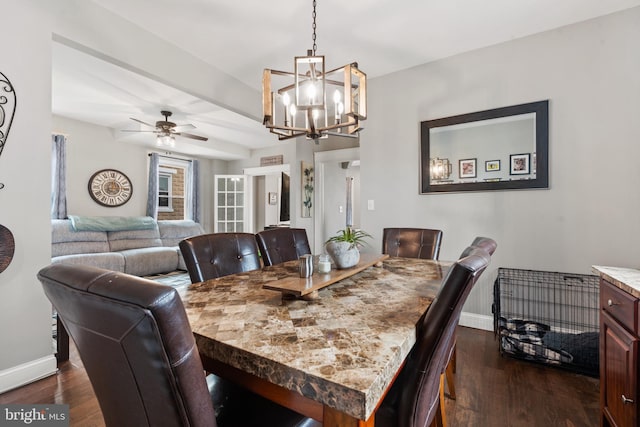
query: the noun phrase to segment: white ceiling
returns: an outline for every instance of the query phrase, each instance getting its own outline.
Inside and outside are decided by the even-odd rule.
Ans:
[[[332,69],[353,61],[372,78],[464,52],[522,37],[640,5],[640,0],[438,0],[317,0],[317,52],[326,56],[327,66]],[[263,68],[291,70],[294,56],[305,54],[311,47],[311,19],[312,1],[288,0],[92,0],[97,4],[188,52],[259,91]],[[53,113],[115,129],[135,129],[136,125],[129,116],[151,123],[161,119],[160,109],[174,111],[173,122],[194,124],[197,128],[188,132],[210,137],[208,142],[180,139],[175,151],[207,157],[230,159],[245,157],[248,150],[277,144],[277,139],[255,121],[121,68],[54,42],[53,61]],[[147,134],[113,133],[133,143],[152,145],[154,140]]]

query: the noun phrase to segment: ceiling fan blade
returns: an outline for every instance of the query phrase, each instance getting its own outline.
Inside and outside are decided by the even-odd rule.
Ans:
[[[156,130],[121,130],[121,132],[134,132],[139,133],[137,132],[148,133],[160,133]]]
[[[155,128],[156,126],[142,121],[134,118],[129,118],[134,121],[145,125],[148,126]]]
[[[197,128],[194,125],[190,124],[182,124],[184,125],[179,125],[175,126],[172,130],[173,130],[176,132],[180,132],[184,130],[188,130]]]
[[[208,138],[192,134],[181,132],[176,132],[175,135],[179,135],[183,137],[194,139],[202,141],[207,141],[208,139]]]

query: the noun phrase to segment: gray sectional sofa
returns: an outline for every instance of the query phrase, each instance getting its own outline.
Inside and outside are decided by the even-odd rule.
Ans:
[[[147,217],[126,217],[123,225],[123,217],[97,217],[89,219],[89,224],[92,219],[99,218],[99,226],[80,227],[78,218],[59,220],[52,220],[52,263],[60,263],[89,265],[139,276],[143,276],[169,272],[176,270],[187,270],[177,244],[185,238],[204,233],[201,225],[193,221],[157,221]]]

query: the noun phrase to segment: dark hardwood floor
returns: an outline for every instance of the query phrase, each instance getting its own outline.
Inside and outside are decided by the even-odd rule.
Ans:
[[[494,339],[493,333],[474,329],[459,327],[457,342],[457,369],[455,380],[457,400],[447,399],[445,410],[450,427],[474,426],[509,427],[539,426],[544,427],[599,427],[599,379],[568,372],[560,369],[501,356],[499,352],[498,341]]]
[[[460,327],[458,331],[457,349],[456,400],[446,399],[446,414],[448,427],[519,427],[530,426],[553,427],[598,427],[599,395],[599,380],[557,369],[500,356],[497,341],[494,340],[493,333]],[[100,410],[80,360],[72,343],[69,361],[62,363],[58,374],[0,395],[0,404],[19,403],[66,403],[70,405],[71,426],[104,426]]]

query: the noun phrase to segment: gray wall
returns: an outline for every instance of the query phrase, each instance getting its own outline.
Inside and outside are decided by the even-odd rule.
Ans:
[[[126,216],[134,216],[145,215],[147,195],[148,167],[148,149],[138,145],[119,142],[114,139],[112,129],[58,116],[53,116],[53,131],[65,134],[67,138],[67,181],[68,215]],[[113,168],[125,173],[131,181],[133,190],[131,199],[123,206],[111,208],[99,205],[91,198],[87,188],[87,184],[92,174],[100,169]]]
[[[15,254],[12,262],[0,276],[0,393],[16,384],[54,372],[57,364],[52,354],[51,327],[51,306],[44,294],[36,275],[39,269],[50,263],[51,249],[50,202],[51,188],[50,168],[51,162],[51,40],[50,21],[31,1],[11,2],[11,8],[3,0],[0,7],[4,11],[10,10],[0,27],[0,39],[3,43],[0,71],[7,76],[14,86],[17,97],[16,113],[3,151],[0,157],[0,180],[5,186],[0,192],[0,223],[11,231],[15,240]]]
[[[637,213],[640,209],[640,171],[638,167],[640,126],[640,50],[636,47],[640,36],[640,8],[460,55],[375,79],[369,81],[369,119],[361,138],[363,228],[374,235],[380,249],[382,228],[390,226],[417,226],[443,229],[444,235],[440,259],[454,259],[476,235],[495,237],[499,246],[490,266],[465,307],[466,312],[489,316],[491,312],[491,286],[499,266],[507,267],[581,273],[590,273],[592,264],[638,267],[640,228]],[[550,190],[540,190],[418,195],[420,121],[545,99],[550,99]],[[365,211],[366,199],[375,199],[376,211]]]

